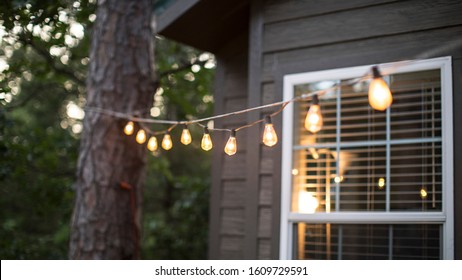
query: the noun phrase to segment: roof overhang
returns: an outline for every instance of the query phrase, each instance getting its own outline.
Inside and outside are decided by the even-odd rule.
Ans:
[[[178,0],[173,3],[163,12],[157,16],[157,29],[159,34],[174,40],[194,47],[200,49],[212,52],[216,52],[230,40],[243,32],[248,32],[249,20],[249,0]]]

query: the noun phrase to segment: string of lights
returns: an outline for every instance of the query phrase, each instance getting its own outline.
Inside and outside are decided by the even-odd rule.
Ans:
[[[374,66],[370,71],[361,77],[339,82],[326,89],[318,90],[302,94],[287,101],[282,101],[204,118],[192,120],[183,120],[179,121],[169,120],[163,120],[148,118],[143,118],[136,115],[113,111],[101,108],[91,107],[86,107],[85,111],[103,114],[127,120],[128,121],[123,130],[126,135],[131,137],[135,132],[135,122],[139,125],[140,129],[136,132],[135,140],[140,144],[145,144],[147,140],[147,149],[154,152],[160,148],[156,137],[163,134],[161,146],[164,150],[169,150],[174,146],[171,137],[170,132],[178,126],[183,126],[180,141],[183,145],[189,145],[192,141],[192,137],[187,125],[198,125],[204,130],[201,142],[201,148],[206,151],[212,150],[213,146],[212,139],[210,135],[210,131],[219,131],[229,133],[229,137],[223,151],[230,156],[236,154],[237,150],[236,132],[251,127],[263,122],[265,123],[262,136],[262,143],[270,148],[278,143],[278,137],[271,119],[278,115],[285,109],[287,105],[294,102],[311,101],[305,120],[304,126],[309,131],[314,134],[320,131],[323,125],[323,119],[320,104],[319,97],[337,89],[343,86],[353,85],[366,80],[372,79],[369,86],[368,97],[369,103],[371,107],[382,112],[392,105],[393,100],[391,92],[387,84],[383,79],[378,67]],[[279,109],[253,122],[233,129],[209,127],[203,123],[214,120],[247,113],[253,111],[265,109],[275,107],[279,107]],[[153,124],[170,125],[167,129],[156,131],[151,130],[147,124]]]

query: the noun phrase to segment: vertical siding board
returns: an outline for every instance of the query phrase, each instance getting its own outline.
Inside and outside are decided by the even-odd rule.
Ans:
[[[272,204],[273,181],[273,178],[274,177],[265,175],[266,176],[261,176],[260,182],[259,197],[259,205],[262,206],[269,206],[269,208]]]
[[[459,109],[462,108],[462,59],[453,59],[453,109],[454,117],[453,115],[454,159],[454,174],[460,174],[462,171],[462,110]],[[462,178],[459,176],[454,176],[454,207],[455,217],[454,215],[455,229],[455,259],[462,259],[462,205]],[[462,47],[459,47],[458,54],[462,53]]]
[[[212,158],[211,183],[211,188],[209,218],[209,242],[208,255],[209,259],[220,259],[220,238],[219,229],[220,225],[221,193],[221,177],[222,169],[221,165],[223,154],[215,149],[214,148]],[[223,100],[224,93],[217,90],[222,83],[223,83],[225,68],[221,65],[222,63],[218,57],[217,62],[219,66],[216,71],[214,90],[214,97],[215,101],[214,108],[214,112],[223,112]],[[215,145],[223,142],[221,134],[214,137]],[[220,121],[218,120],[215,125],[220,125]]]
[[[218,254],[218,259],[227,259],[225,260],[234,259],[242,259],[243,257],[244,238],[242,237],[230,236],[224,236],[220,239],[220,243],[218,248],[219,256]]]
[[[258,259],[263,260],[267,260],[271,259],[271,239],[263,238],[262,238],[258,240]]]
[[[221,206],[228,208],[245,208],[245,192],[246,184],[245,180],[234,180],[236,179],[229,181],[224,180],[222,183],[222,187]]]
[[[272,211],[270,207],[260,207],[259,211],[258,232],[258,237],[263,238],[271,238],[272,217]]]
[[[257,245],[258,207],[259,165],[259,159],[260,155],[258,146],[260,141],[256,141],[259,137],[259,132],[256,126],[247,130],[247,170],[248,168],[247,179],[246,220],[246,229],[244,259],[257,259]],[[261,57],[263,25],[262,10],[262,0],[251,1],[250,10],[249,46],[248,83],[248,107],[252,107],[260,105],[261,97]],[[248,124],[259,118],[259,112],[250,112],[247,115]]]
[[[238,236],[244,236],[244,209],[236,209],[222,208],[222,213],[220,231],[223,237],[225,235]]]
[[[214,142],[212,172],[212,181],[210,210],[209,259],[243,259],[243,254],[245,205],[243,197],[239,195],[245,185],[246,175],[246,158],[245,145],[235,156],[231,157],[223,153],[223,148],[228,136],[225,132],[211,132]],[[215,113],[220,114],[228,110],[232,111],[237,104],[236,100],[247,104],[247,36],[240,36],[230,41],[225,49],[216,54],[218,63],[215,86]],[[233,127],[240,126],[246,123],[245,115],[234,118],[216,120],[215,127]],[[244,132],[237,136],[238,144],[245,144],[246,136]]]
[[[262,95],[262,99],[261,101],[262,105],[277,102],[282,100],[278,99],[279,96],[276,96],[274,87],[274,83],[270,82],[271,83],[264,83],[262,86],[263,91]]]

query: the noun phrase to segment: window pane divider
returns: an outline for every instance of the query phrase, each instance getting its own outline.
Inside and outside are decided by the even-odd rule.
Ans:
[[[386,110],[386,173],[385,188],[386,194],[385,211],[388,212],[390,211],[390,201],[391,181],[391,147],[391,126],[390,122],[391,116],[391,110],[389,106]],[[385,81],[389,86],[390,84],[390,78],[391,77],[387,76],[385,77]]]
[[[294,222],[321,223],[331,223],[354,224],[383,224],[420,223],[443,223],[446,219],[446,215],[442,212],[387,212],[372,213],[352,212],[321,213],[311,214],[295,213],[293,212],[288,214],[289,221]]]
[[[336,176],[340,176],[340,170],[339,166],[341,154],[340,153],[341,131],[341,87],[338,87],[336,91],[337,99],[337,105],[336,103],[337,109],[336,131],[336,152],[337,156],[336,163]],[[336,182],[335,192],[335,211],[340,211],[340,182]],[[337,84],[339,84],[342,82],[340,80],[336,80]]]
[[[373,146],[386,146],[388,141],[392,145],[410,144],[425,143],[441,142],[443,138],[439,137],[433,138],[416,138],[402,139],[388,140],[390,141],[384,140],[364,141],[346,142],[342,142],[340,145],[341,148],[357,147],[361,147],[366,145]],[[317,148],[315,149],[324,148],[336,148],[338,143],[319,143],[321,144],[303,145],[295,145],[293,148],[294,151],[298,150],[302,150],[310,148]]]

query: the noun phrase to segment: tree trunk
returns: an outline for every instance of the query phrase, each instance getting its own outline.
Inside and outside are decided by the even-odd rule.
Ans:
[[[85,119],[77,171],[76,198],[72,222],[69,257],[73,259],[138,259],[140,255],[141,186],[146,158],[146,147],[136,143],[133,135],[129,137],[123,134],[123,128],[127,121],[103,114],[87,111]],[[87,83],[87,106],[129,113],[139,112],[148,113],[151,106],[155,87],[153,76],[153,33],[151,29],[152,5],[151,0],[100,0],[98,4],[96,21],[94,26]]]

